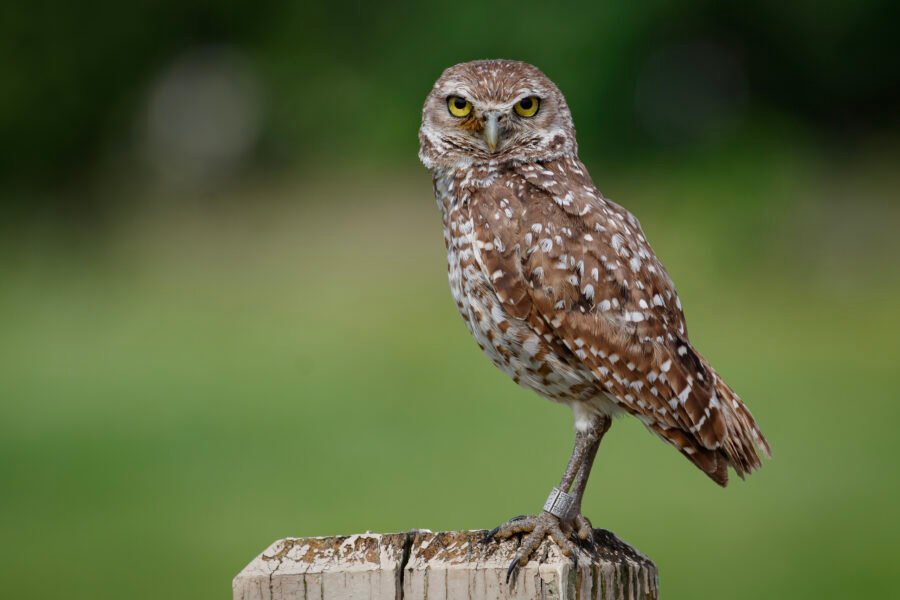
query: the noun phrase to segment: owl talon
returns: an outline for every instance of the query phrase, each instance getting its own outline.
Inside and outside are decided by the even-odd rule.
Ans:
[[[482,544],[486,544],[492,541],[494,537],[500,529],[500,526],[498,526],[486,532],[480,541]]]
[[[519,560],[520,560],[518,556],[512,560],[507,570],[506,577],[506,584],[509,585],[511,580],[514,582],[514,575],[518,566]]]
[[[508,539],[514,535],[524,533],[530,533],[536,529],[538,516],[530,516],[520,515],[511,519],[488,532],[483,539],[483,541],[500,540]]]
[[[506,582],[514,581],[516,568],[525,565],[547,536],[558,546],[564,555],[571,558],[577,569],[579,547],[568,538],[575,537],[576,531],[574,527],[576,521],[566,522],[552,514],[545,512],[536,516],[520,516],[512,519],[488,532],[482,539],[483,543],[494,539],[501,540],[520,534],[527,534],[522,540],[521,544],[514,558],[507,569]]]
[[[511,524],[529,518],[525,515],[520,515],[510,519],[505,523],[498,526],[486,532],[480,542],[484,544],[491,542],[495,537],[498,539],[505,539],[513,533],[498,536],[502,529],[509,527]]]
[[[580,513],[575,516],[574,523],[576,532],[577,540],[588,547],[592,547],[594,543],[593,536],[593,527],[589,519],[588,519]]]

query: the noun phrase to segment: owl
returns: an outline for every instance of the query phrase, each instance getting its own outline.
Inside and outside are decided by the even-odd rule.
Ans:
[[[490,531],[486,540],[526,533],[508,573],[525,562],[547,536],[568,556],[577,557],[577,544],[591,543],[592,524],[581,514],[581,502],[598,447],[616,415],[629,415],[677,450],[717,484],[726,486],[730,468],[741,478],[761,466],[758,451],[770,456],[769,446],[745,404],[690,342],[681,303],[671,278],[651,248],[635,216],[599,193],[580,158],[571,113],[559,88],[536,67],[514,60],[483,60],[456,65],[445,70],[425,100],[419,137],[421,162],[432,172],[434,193],[442,216],[450,288],[456,306],[472,336],[491,361],[519,384],[552,401],[568,406],[574,414],[575,446],[558,485],[552,489],[540,515],[516,518]]]

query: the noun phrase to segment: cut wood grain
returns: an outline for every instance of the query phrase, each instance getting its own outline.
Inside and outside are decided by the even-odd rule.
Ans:
[[[520,542],[516,538],[500,542],[481,543],[484,531],[439,532],[416,531],[398,534],[366,534],[316,538],[287,538],[276,542],[248,565],[233,581],[234,600],[328,600],[351,599],[381,600],[418,599],[441,600],[534,599],[572,599],[633,600],[656,599],[658,595],[657,570],[653,562],[606,530],[597,529],[594,548],[580,552],[577,566],[551,542],[545,541],[526,566],[519,569],[511,583],[506,583],[506,570]]]

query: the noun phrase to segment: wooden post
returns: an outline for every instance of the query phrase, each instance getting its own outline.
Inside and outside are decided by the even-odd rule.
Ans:
[[[528,564],[519,569],[511,584],[506,583],[506,570],[518,547],[519,539],[482,544],[483,531],[441,532],[415,531],[403,534],[365,534],[317,538],[288,538],[277,541],[241,571],[233,581],[233,600],[331,600],[354,599],[377,600],[426,599],[433,600],[543,599],[654,600],[659,596],[657,571],[653,562],[606,530],[596,529],[594,549],[580,552],[577,568],[552,542],[545,540]]]

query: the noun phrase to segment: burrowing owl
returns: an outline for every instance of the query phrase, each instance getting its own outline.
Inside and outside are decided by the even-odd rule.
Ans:
[[[590,540],[591,524],[580,512],[582,496],[599,443],[615,415],[623,412],[634,416],[723,487],[727,482],[729,465],[740,477],[761,466],[756,447],[769,455],[769,447],[746,406],[690,343],[680,301],[671,279],[649,245],[635,216],[599,193],[578,156],[573,122],[566,101],[556,85],[534,66],[516,61],[490,60],[459,64],[444,71],[424,103],[419,157],[433,175],[434,191],[443,219],[451,293],[468,328],[488,357],[516,382],[574,410],[575,447],[558,487],[553,489],[540,516],[516,518],[491,532],[497,538],[530,531],[509,571],[525,561],[547,535],[569,555],[575,551],[572,539]]]

